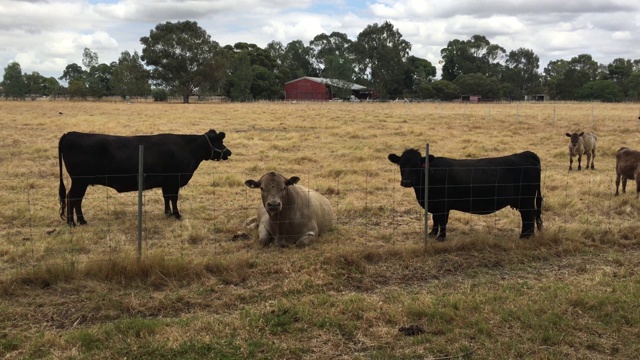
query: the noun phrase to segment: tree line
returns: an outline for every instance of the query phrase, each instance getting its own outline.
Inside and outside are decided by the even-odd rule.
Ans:
[[[640,60],[618,58],[606,65],[600,64],[588,54],[580,54],[569,60],[551,60],[540,73],[539,57],[530,49],[520,48],[508,52],[498,44],[493,44],[483,35],[474,35],[468,40],[453,39],[441,51],[442,76],[437,80],[436,67],[429,61],[409,54],[412,46],[390,22],[369,25],[353,40],[343,33],[319,34],[306,44],[298,39],[285,45],[278,41],[271,41],[264,48],[245,42],[222,46],[194,21],[160,23],[139,41],[143,46],[141,54],[123,51],[118,60],[108,64],[100,63],[98,54],[85,47],[81,66],[75,63],[67,65],[59,78],[42,76],[37,72],[23,73],[19,63],[13,61],[5,69],[1,85],[5,99],[22,99],[39,97],[100,98],[107,96],[134,97],[151,97],[159,102],[171,96],[179,96],[187,103],[191,96],[225,96],[234,101],[267,100],[284,99],[284,83],[304,76],[323,77],[366,86],[383,99],[405,98],[451,100],[464,95],[477,95],[485,99],[504,99],[523,100],[527,95],[545,94],[554,100],[589,100],[612,101],[638,100],[640,93]],[[350,90],[337,88],[332,92],[343,98],[349,98]]]

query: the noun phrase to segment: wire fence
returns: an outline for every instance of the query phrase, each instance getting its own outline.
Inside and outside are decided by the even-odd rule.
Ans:
[[[4,193],[2,237],[6,240],[0,249],[0,272],[5,274],[51,263],[80,264],[95,261],[104,261],[127,254],[134,255],[137,249],[138,215],[137,192],[118,193],[105,186],[90,186],[81,204],[89,225],[70,228],[60,216],[57,179],[49,174],[26,179],[0,178],[0,186]],[[183,257],[202,257],[250,249],[257,240],[256,231],[247,228],[247,220],[254,218],[261,203],[260,192],[244,186],[245,179],[258,179],[262,174],[223,172],[208,168],[197,171],[191,182],[180,190],[178,205],[183,216],[181,221],[166,217],[161,189],[145,190],[142,200],[142,256],[158,252]],[[329,199],[334,212],[334,237],[359,238],[368,243],[415,243],[421,241],[424,230],[424,210],[419,206],[413,189],[400,187],[400,170],[387,165],[378,169],[334,171],[329,174],[288,174],[300,176],[302,185],[319,192]],[[614,173],[607,177],[595,171],[567,172],[566,167],[548,168],[543,166],[541,184],[544,199],[542,215],[546,229],[554,229],[560,234],[578,229],[597,229],[598,233],[608,232],[612,236],[636,236],[620,234],[620,218],[635,221],[638,209],[634,186],[627,186],[628,194],[615,197]],[[520,213],[512,210],[502,210],[482,216],[452,210],[448,220],[448,238],[466,238],[481,233],[510,240],[518,238],[521,228]],[[458,197],[457,201],[486,201],[487,193],[478,196]],[[462,189],[453,187],[436,187],[432,191],[454,194]],[[64,178],[68,190],[71,180]]]

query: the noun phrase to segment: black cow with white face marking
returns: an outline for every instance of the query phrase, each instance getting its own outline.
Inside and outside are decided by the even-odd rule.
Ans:
[[[139,146],[144,145],[144,190],[161,187],[165,204],[165,213],[178,219],[182,218],[177,206],[179,189],[187,184],[200,164],[204,160],[227,160],[232,153],[223,143],[226,133],[210,130],[203,135],[188,135],[166,134],[134,136],[120,136],[74,132],[65,133],[59,140],[59,160],[60,182],[59,188],[60,208],[60,215],[71,226],[75,226],[74,211],[80,225],[86,224],[81,205],[88,185],[103,185],[114,189],[119,192],[138,191],[138,160]],[[63,160],[72,182],[68,194],[63,181],[62,170]]]
[[[475,214],[490,214],[509,206],[520,212],[522,221],[521,239],[534,235],[534,224],[537,224],[538,230],[542,230],[541,208],[542,198],[540,186],[541,168],[539,157],[534,152],[526,151],[521,153],[501,157],[474,159],[457,159],[429,156],[428,196],[428,210],[433,216],[433,225],[430,235],[436,236],[439,241],[444,241],[450,211],[454,210]],[[414,189],[419,204],[425,208],[425,159],[417,149],[407,149],[401,156],[389,154],[388,159],[393,163],[399,165],[401,174],[401,186]]]

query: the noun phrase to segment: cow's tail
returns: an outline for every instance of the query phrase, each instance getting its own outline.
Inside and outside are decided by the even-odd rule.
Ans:
[[[538,187],[535,200],[536,211],[535,220],[538,230],[539,231],[543,231],[543,221],[541,216],[542,214],[542,205],[543,199],[541,193],[541,187],[538,183]]]
[[[65,134],[60,138],[58,151],[59,163],[59,192],[60,212],[60,216],[64,221],[66,218],[66,190],[63,179],[62,168],[62,154],[61,150],[63,141],[65,137]]]
[[[543,231],[543,221],[541,216],[542,214],[542,205],[543,199],[541,191],[541,182],[542,178],[541,173],[541,162],[536,153],[532,153],[535,161],[537,164],[536,173],[537,171],[537,186],[535,200],[535,220],[538,231]]]

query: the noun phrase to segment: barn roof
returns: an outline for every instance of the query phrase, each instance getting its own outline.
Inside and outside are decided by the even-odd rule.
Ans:
[[[300,80],[305,79],[319,83],[338,87],[343,88],[349,88],[352,90],[363,90],[367,88],[361,85],[337,79],[332,79],[317,77],[312,77],[306,76],[284,83],[287,84],[292,83]]]

